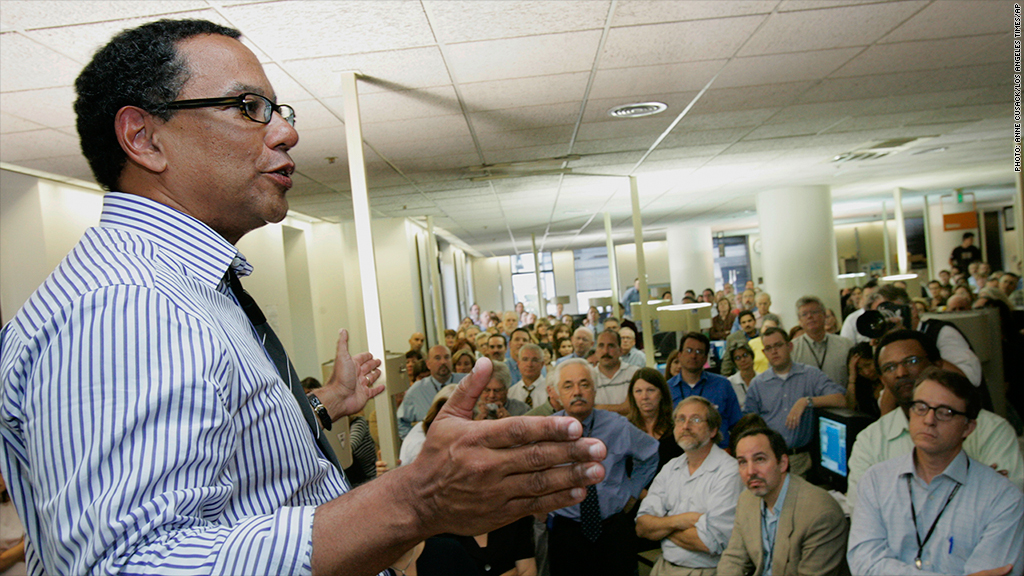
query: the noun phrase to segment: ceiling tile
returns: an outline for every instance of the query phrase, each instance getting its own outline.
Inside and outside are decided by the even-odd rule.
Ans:
[[[81,153],[76,153],[72,155],[44,158],[32,160],[20,160],[15,163],[20,166],[27,168],[78,179],[86,182],[95,183],[93,175],[87,161]],[[0,137],[0,160],[4,161],[2,152],[4,137]]]
[[[646,101],[649,95],[682,92],[699,91],[725,64],[727,60],[710,60],[706,61],[625,68],[602,69],[597,72],[589,97],[593,99],[602,99],[615,98],[630,101]]]
[[[714,86],[720,88],[763,85],[806,80],[816,80],[826,77],[860,52],[861,48],[845,48],[839,49],[739,58],[730,61],[716,80]]]
[[[758,30],[743,47],[738,55],[745,56],[871,45],[926,4],[925,1],[905,1],[889,3],[771,14],[765,25]]]
[[[440,42],[451,43],[542,35],[603,28],[608,13],[610,2],[606,1],[523,1],[512,2],[491,0],[451,1],[434,1],[422,2],[429,16],[431,26]]]
[[[19,29],[45,28],[145,16],[156,13],[167,14],[207,8],[207,2],[195,0],[176,0],[162,1],[156,4],[149,0],[120,0],[113,2],[106,0],[78,0],[71,2],[63,0],[28,2],[6,1],[0,14],[0,30]]]
[[[834,73],[833,77],[857,76],[922,70],[957,66],[986,64],[1003,61],[1009,63],[1012,56],[1012,46],[1009,42],[1009,37],[1004,35],[987,35],[927,41],[906,42],[887,44],[878,44],[869,48]],[[998,39],[1006,39],[1005,46],[997,42]],[[988,49],[993,46],[999,46],[1000,50]]]
[[[477,133],[510,131],[544,127],[554,125],[574,124],[580,112],[579,103],[575,102],[508,108],[500,110],[492,110],[480,112],[470,111],[469,116]]]
[[[0,161],[11,163],[24,163],[22,161],[70,156],[80,153],[79,139],[54,130],[48,129],[26,132],[0,134]]]
[[[531,102],[537,104],[552,104],[579,101],[584,94],[588,77],[588,73],[576,73],[551,76],[524,78],[467,84],[461,85],[461,93],[467,108],[475,113],[483,111],[519,107],[524,102]]]
[[[609,110],[617,106],[631,103],[627,98],[626,102],[621,98],[593,98],[587,101],[587,106],[583,116],[583,122],[588,123],[608,121],[612,119],[608,114]],[[698,91],[690,92],[654,94],[647,96],[645,100],[665,103],[669,107],[658,116],[673,118],[683,111],[698,93]],[[623,122],[631,121],[628,119],[614,119]]]
[[[74,126],[77,121],[72,106],[76,95],[72,87],[62,87],[47,89],[0,93],[0,108],[22,118],[41,125],[56,128]]]
[[[961,36],[996,33],[1011,33],[1013,24],[1013,3],[1003,0],[977,2],[972,0],[945,0],[940,2],[933,2],[882,39],[881,42],[897,42],[913,40],[940,39]]]
[[[498,80],[544,76],[577,72],[589,72],[593,66],[601,34],[600,30],[467,43],[447,46],[446,53],[449,67],[457,81],[463,84]]]
[[[450,85],[451,81],[439,49],[435,46],[417,48],[316,58],[310,58],[286,61],[281,65],[311,92],[320,98],[342,96],[340,72],[356,71],[360,73],[358,88],[360,94],[388,91],[396,91]]]
[[[4,134],[37,130],[45,128],[45,126],[29,121],[8,113],[0,112],[0,134]],[[0,97],[0,105],[3,109],[13,112],[16,108],[9,108],[3,105],[2,97]]]
[[[251,40],[274,58],[284,60],[351,54],[427,46],[435,43],[431,30],[419,2],[414,0],[397,0],[386,2],[367,2],[356,0],[338,0],[329,2],[290,2],[285,10],[280,5],[271,12],[259,9],[260,4],[228,7],[222,9],[229,19],[242,30]]]
[[[418,142],[425,147],[430,147],[432,138],[463,138],[471,143],[471,135],[463,115],[448,115],[383,122],[365,122],[362,126],[364,139],[369,142]],[[424,134],[430,134],[430,139],[423,138]]]
[[[791,82],[767,85],[730,88],[713,88],[707,91],[690,112],[694,114],[725,112],[753,109],[762,109],[768,107],[780,107],[792,104],[814,83],[808,82]]]
[[[689,0],[685,2],[655,2],[631,0],[617,2],[613,23],[615,27],[676,21],[703,20],[757,14],[768,14],[779,4],[778,0],[734,0],[726,2],[719,0]]]
[[[541,145],[562,144],[568,149],[573,127],[572,125],[564,125],[560,126],[552,126],[541,128],[502,132],[496,132],[480,133],[478,137],[481,147],[487,152],[501,149],[518,148]]]
[[[4,72],[0,77],[0,92],[18,91],[71,85],[83,67],[80,63],[39,45],[19,33],[9,32],[0,35],[0,65]]]
[[[656,116],[631,119],[618,119],[608,118],[602,121],[582,123],[577,138],[578,142],[618,137],[637,136],[647,136],[652,140],[662,133],[673,121],[675,117],[665,114]]]
[[[446,86],[396,92],[379,92],[360,96],[360,110],[363,122],[367,123],[439,116],[447,116],[462,112],[452,86]],[[342,97],[324,98],[324,103],[336,110],[344,110],[344,103]]]
[[[742,17],[615,28],[610,31],[600,63],[601,68],[619,68],[726,58],[732,57],[736,51],[765,18],[764,16],[746,16]]]

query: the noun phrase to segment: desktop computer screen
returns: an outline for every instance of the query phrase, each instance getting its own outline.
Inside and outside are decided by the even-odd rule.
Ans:
[[[836,421],[824,416],[819,416],[819,430],[821,457],[821,466],[830,471],[843,477],[848,476],[848,456],[846,448],[847,427],[845,423]]]
[[[824,408],[815,410],[817,429],[817,443],[812,449],[812,458],[814,465],[815,476],[823,483],[840,492],[845,492],[847,487],[847,479],[849,471],[848,462],[857,435],[874,420],[869,415],[845,408]]]

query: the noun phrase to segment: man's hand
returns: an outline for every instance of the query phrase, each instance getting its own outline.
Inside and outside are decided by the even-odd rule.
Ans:
[[[1011,572],[1014,565],[1010,564],[1002,567],[984,570],[973,573],[967,576],[1005,576]]]
[[[807,406],[807,397],[802,397],[796,401],[788,415],[787,414],[786,425],[788,429],[795,429],[799,424],[802,416]]]
[[[567,417],[514,417],[490,421],[472,421],[473,409],[483,388],[491,378],[492,362],[485,358],[478,361],[472,373],[462,381],[432,424],[421,452],[416,460],[401,469],[409,474],[408,488],[417,494],[409,500],[420,509],[416,515],[426,534],[449,532],[464,535],[474,535],[484,533],[530,514],[545,512],[580,503],[587,493],[583,487],[603,481],[605,470],[599,462],[606,457],[605,444],[594,438],[581,438],[582,426],[576,419]]]
[[[341,417],[357,413],[362,410],[367,401],[384,390],[384,384],[371,387],[379,378],[381,361],[373,358],[372,354],[366,352],[352,356],[349,352],[348,344],[349,336],[347,330],[341,329],[339,335],[333,373],[324,387],[316,391],[317,396],[327,409],[332,418],[336,420]]]

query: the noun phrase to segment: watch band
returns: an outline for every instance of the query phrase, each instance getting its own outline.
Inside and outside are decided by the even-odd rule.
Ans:
[[[807,405],[805,409],[808,408],[814,409],[813,397],[809,396],[805,398],[807,399]]]
[[[307,397],[311,407],[318,417],[322,426],[326,430],[331,430],[333,422],[326,408],[315,394],[309,393]]]

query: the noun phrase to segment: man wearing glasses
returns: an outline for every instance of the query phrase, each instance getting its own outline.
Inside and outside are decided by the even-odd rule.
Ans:
[[[882,381],[888,393],[895,398],[898,408],[883,416],[858,434],[850,455],[847,500],[851,507],[856,507],[857,485],[863,475],[871,466],[898,456],[910,453],[914,446],[910,430],[910,404],[913,400],[914,384],[925,368],[936,367],[946,370],[956,370],[955,366],[943,360],[934,340],[926,334],[912,330],[900,330],[884,335],[876,349],[875,362]],[[964,442],[963,447],[968,456],[1003,473],[1019,489],[1024,489],[1024,462],[1016,435],[1011,425],[1002,417],[982,408],[975,419],[975,429]]]
[[[803,477],[812,465],[809,451],[814,432],[813,407],[845,407],[845,390],[828,378],[826,374],[813,366],[793,362],[791,358],[792,346],[787,333],[779,327],[771,327],[762,334],[763,349],[770,367],[753,379],[747,392],[744,411],[760,414],[769,427],[782,435],[788,447],[790,472]]]
[[[677,406],[682,400],[691,396],[701,396],[713,403],[721,415],[718,445],[723,449],[729,446],[729,430],[742,417],[742,410],[735,392],[729,380],[723,376],[705,371],[704,366],[707,361],[711,341],[702,332],[691,332],[683,335],[680,350],[680,373],[667,381],[672,398],[673,406]]]
[[[969,458],[962,448],[965,440],[975,429],[980,407],[979,393],[962,374],[930,366],[918,376],[908,409],[910,414],[909,428],[914,447],[911,452],[873,466],[865,473],[857,487],[858,503],[853,515],[849,540],[848,557],[851,572],[860,575],[949,574],[1021,575],[1024,571],[1024,495],[1002,476],[983,463]]]
[[[138,573],[293,574],[373,574],[383,570],[418,543],[437,533],[482,534],[526,515],[577,504],[585,498],[585,486],[602,480],[605,448],[597,439],[580,439],[583,427],[571,417],[472,423],[468,418],[492,370],[484,359],[446,403],[416,461],[351,491],[321,430],[340,417],[357,412],[383,387],[374,387],[380,363],[369,354],[349,355],[347,332],[341,331],[332,378],[310,398],[305,395],[283,348],[239,280],[253,269],[234,245],[246,232],[285,218],[294,165],[288,153],[298,142],[293,109],[280,103],[256,56],[239,41],[239,32],[207,21],[161,21],[123,32],[98,51],[77,80],[77,122],[83,150],[98,181],[106,190],[101,218],[0,333],[0,469],[26,529],[26,564],[30,574]]]

